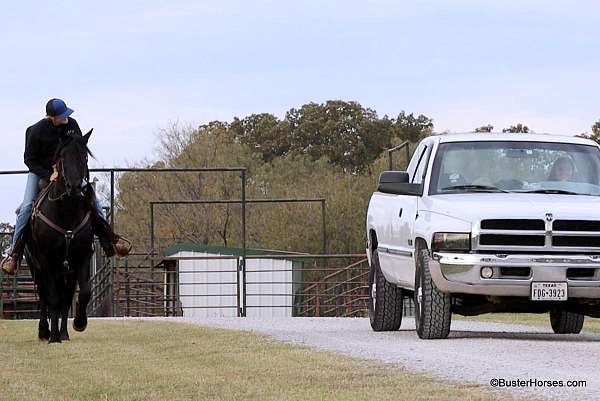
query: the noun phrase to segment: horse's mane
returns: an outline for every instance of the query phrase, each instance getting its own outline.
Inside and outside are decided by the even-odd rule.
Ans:
[[[61,142],[54,155],[53,160],[57,160],[60,157],[61,151],[72,143],[76,144],[79,148],[80,151],[84,152],[90,156],[95,159],[95,157],[81,136],[73,135],[69,135],[66,139]]]

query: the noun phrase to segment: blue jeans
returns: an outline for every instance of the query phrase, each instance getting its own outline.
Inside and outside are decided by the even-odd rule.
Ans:
[[[21,236],[31,217],[34,204],[39,192],[38,184],[40,179],[36,174],[29,172],[27,176],[27,181],[23,201],[17,212],[17,218],[15,226],[11,249],[10,254],[15,247],[17,239]],[[95,204],[97,213],[101,216],[104,216],[102,207],[96,197],[96,201]]]

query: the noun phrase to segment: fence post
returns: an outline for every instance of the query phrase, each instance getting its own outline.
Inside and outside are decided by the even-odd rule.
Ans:
[[[130,316],[130,279],[128,261],[128,257],[125,261],[125,265],[126,285],[126,316]]]
[[[246,266],[247,262],[246,255],[246,170],[242,170],[241,174],[242,188],[242,274],[243,302],[242,317],[246,317],[247,312],[246,279]]]
[[[327,244],[326,223],[326,202],[323,198],[323,200],[321,200],[321,205],[322,233],[322,251],[323,255],[327,255]]]
[[[316,287],[316,298],[315,313],[315,317],[320,317],[321,315],[320,311],[321,303],[321,283],[318,283]]]
[[[0,268],[0,319],[4,319],[4,298],[3,296],[4,288],[3,273]]]
[[[237,316],[237,317],[241,317],[242,315],[242,309],[240,303],[241,296],[240,291],[241,287],[240,285],[241,263],[240,258],[235,259],[237,263],[236,276],[236,285],[237,289],[236,294]]]
[[[110,311],[110,315],[114,317],[115,308],[114,289],[114,270],[116,267],[115,257],[111,257],[111,266],[108,283],[110,287],[109,289]],[[110,205],[111,211],[110,220],[110,224],[113,230],[115,229],[115,172],[111,168],[110,175]]]

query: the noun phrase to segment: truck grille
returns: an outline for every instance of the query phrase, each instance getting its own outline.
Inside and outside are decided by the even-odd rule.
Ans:
[[[545,224],[543,220],[527,219],[489,219],[481,221],[481,229],[506,230],[545,230]]]
[[[586,220],[555,220],[553,223],[553,231],[589,231],[600,232],[600,221]]]
[[[486,219],[481,221],[473,242],[474,250],[504,252],[508,251],[557,252],[600,252],[600,220],[570,220],[558,219],[550,222],[540,219]]]

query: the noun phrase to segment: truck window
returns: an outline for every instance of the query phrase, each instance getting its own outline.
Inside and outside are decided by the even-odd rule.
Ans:
[[[425,146],[425,147],[421,155],[414,175],[411,182],[419,184],[423,182],[423,176],[425,175],[427,166],[429,161],[429,155],[431,151],[432,146]]]
[[[407,168],[407,172],[408,174],[411,179],[411,181],[414,176],[418,163],[425,149],[425,146],[422,142],[415,150]]]
[[[539,193],[559,192],[564,194],[600,196],[600,150],[595,146],[573,143],[514,141],[474,141],[441,143],[438,148],[432,170],[429,194],[442,194],[455,192],[506,191],[512,192]]]

